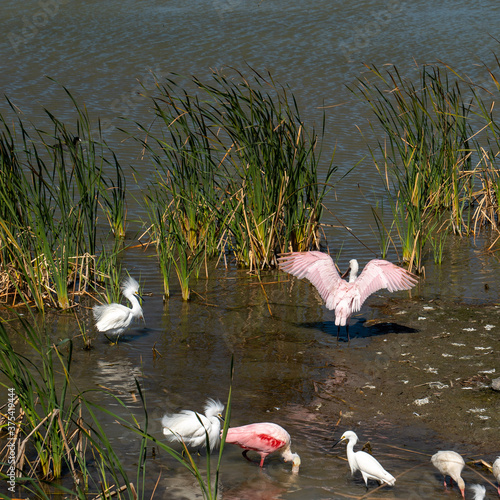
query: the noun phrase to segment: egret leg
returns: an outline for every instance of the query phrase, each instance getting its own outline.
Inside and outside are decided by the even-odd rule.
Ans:
[[[337,338],[337,342],[339,339],[340,329],[340,325],[338,325]]]

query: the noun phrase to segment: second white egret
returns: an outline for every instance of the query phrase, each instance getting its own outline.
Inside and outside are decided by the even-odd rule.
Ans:
[[[224,406],[220,401],[209,398],[206,402],[204,409],[204,415],[191,410],[183,410],[177,414],[169,415],[165,415],[162,420],[163,432],[166,437],[171,441],[182,441],[188,446],[195,448],[205,447],[207,435],[211,452],[220,443],[220,437],[221,421],[224,421],[223,416]]]
[[[396,480],[390,473],[386,471],[378,461],[371,455],[363,451],[354,452],[354,445],[357,443],[358,439],[357,435],[352,431],[346,431],[335,445],[344,440],[349,440],[346,448],[348,461],[352,475],[358,470],[360,471],[367,487],[368,487],[368,479],[372,479],[377,481],[381,484],[385,483],[391,486],[395,484]]]

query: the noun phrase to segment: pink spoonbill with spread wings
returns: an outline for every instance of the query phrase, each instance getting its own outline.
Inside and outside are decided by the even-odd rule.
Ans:
[[[249,460],[247,453],[251,450],[256,452],[261,456],[260,467],[263,467],[264,460],[270,454],[274,452],[279,452],[282,456],[285,462],[292,461],[292,472],[298,472],[301,462],[299,455],[291,452],[291,439],[289,434],[285,429],[278,425],[273,423],[264,422],[251,424],[238,427],[231,427],[228,429],[225,442],[237,445],[244,449],[243,456]]]
[[[295,252],[284,254],[278,259],[280,269],[299,278],[306,278],[314,285],[325,302],[327,309],[335,311],[335,323],[338,327],[337,340],[341,326],[346,326],[347,336],[349,340],[348,321],[352,314],[360,310],[362,305],[369,296],[380,289],[387,289],[391,292],[411,289],[417,282],[417,277],[408,271],[385,260],[375,259],[368,262],[359,277],[357,275],[359,267],[356,259],[352,259],[348,270],[342,277],[338,272],[330,255],[317,251]],[[350,271],[349,282],[342,279]]]

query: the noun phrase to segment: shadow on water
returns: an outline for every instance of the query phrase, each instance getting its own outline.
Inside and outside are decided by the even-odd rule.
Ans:
[[[364,324],[370,322],[363,318],[349,325],[349,335],[350,339],[359,338],[365,339],[378,336],[386,335],[390,333],[395,334],[404,334],[417,333],[418,329],[413,328],[393,322],[385,322],[368,325]],[[334,321],[323,321],[319,322],[307,322],[294,324],[297,328],[312,329],[320,331],[330,336],[337,338],[338,330],[338,326],[336,326]],[[338,338],[339,342],[348,342],[346,327],[341,327]]]

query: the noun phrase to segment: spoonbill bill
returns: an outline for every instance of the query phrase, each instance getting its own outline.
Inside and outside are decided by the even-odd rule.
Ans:
[[[222,414],[224,410],[224,406],[220,401],[210,398],[206,400],[204,408],[204,415],[191,410],[183,410],[176,414],[169,415],[165,415],[162,420],[163,432],[169,441],[182,441],[188,446],[195,448],[205,447],[207,434],[211,452],[219,444],[220,440],[221,421],[224,420]]]
[[[139,284],[133,277],[128,277],[123,280],[121,287],[123,295],[129,300],[132,306],[131,308],[118,303],[114,303],[102,305],[94,305],[93,312],[96,323],[97,330],[106,334],[120,336],[130,324],[134,318],[143,319],[143,311],[138,298],[142,298],[139,294]]]
[[[255,451],[261,456],[260,467],[263,467],[265,458],[270,454],[278,451],[282,456],[285,462],[292,462],[292,472],[298,472],[301,462],[299,455],[291,452],[291,438],[288,432],[282,427],[274,423],[263,422],[261,423],[255,423],[237,427],[231,427],[228,429],[225,442],[237,445],[245,450],[242,453],[245,458],[251,461],[247,456],[248,451]]]
[[[457,484],[461,492],[463,498],[465,499],[465,483],[461,476],[462,469],[464,468],[465,464],[464,460],[461,455],[454,451],[439,451],[431,457],[431,462],[439,471],[444,477],[444,487],[447,489],[446,476],[450,476]]]
[[[361,471],[362,476],[365,482],[367,489],[368,487],[368,479],[372,479],[377,481],[381,484],[385,483],[391,486],[394,486],[396,479],[388,472],[382,466],[372,455],[363,451],[354,452],[354,446],[358,440],[356,433],[352,431],[346,431],[339,440],[332,446],[335,446],[342,441],[348,440],[346,449],[348,462],[353,475],[357,470]]]
[[[368,262],[358,278],[357,274],[359,269],[357,259],[350,260],[350,266],[347,272],[341,276],[338,272],[332,259],[328,254],[317,251],[293,252],[281,255],[278,261],[280,269],[299,278],[307,278],[316,288],[326,304],[326,308],[335,311],[335,323],[338,327],[337,338],[338,340],[341,326],[346,326],[347,336],[349,340],[348,321],[352,314],[360,310],[362,305],[369,296],[380,289],[387,289],[392,292],[411,289],[417,282],[417,277],[408,271],[385,260],[375,259]],[[342,279],[349,272],[349,282]]]
[[[497,457],[497,458],[493,464],[492,469],[493,474],[495,477],[497,481],[498,485],[498,493],[500,497],[500,457]]]

